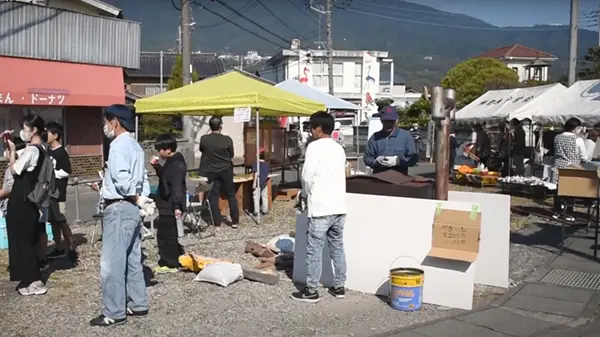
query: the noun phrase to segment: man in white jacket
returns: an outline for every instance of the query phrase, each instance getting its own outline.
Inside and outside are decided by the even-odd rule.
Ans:
[[[303,291],[292,294],[292,299],[304,302],[315,303],[320,299],[318,289],[322,272],[322,256],[324,244],[328,242],[330,253],[334,268],[334,285],[329,289],[329,293],[337,298],[343,298],[345,294],[346,264],[343,242],[343,234],[345,218],[347,212],[345,200],[346,186],[345,168],[346,158],[344,150],[340,144],[331,138],[334,127],[334,117],[324,112],[320,112],[312,115],[310,119],[310,126],[313,140],[307,147],[301,179],[302,185],[302,195],[306,197],[308,217],[307,258],[307,275],[306,286]]]

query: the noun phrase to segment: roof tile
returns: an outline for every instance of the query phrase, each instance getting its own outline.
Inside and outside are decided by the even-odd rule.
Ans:
[[[488,51],[476,57],[478,58],[482,57],[499,58],[529,58],[552,59],[557,59],[557,57],[551,54],[532,48],[528,47],[518,44],[513,44]]]
[[[192,69],[199,74],[200,79],[202,79],[216,75],[224,72],[224,67],[222,61],[218,59],[215,54],[210,54],[192,53]],[[160,52],[142,52],[140,56],[140,69],[127,69],[126,72],[127,76],[135,78],[136,77],[160,77]],[[169,52],[163,52],[163,77],[168,78],[176,61],[177,53]]]

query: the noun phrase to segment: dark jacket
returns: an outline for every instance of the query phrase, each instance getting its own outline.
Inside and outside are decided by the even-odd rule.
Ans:
[[[491,146],[489,136],[486,131],[479,131],[478,133],[477,131],[477,136],[475,144],[475,153],[478,157],[483,158],[487,158],[490,156],[491,152]]]
[[[513,154],[518,155],[525,155],[527,151],[526,142],[526,134],[522,126],[517,126],[514,132]]]
[[[184,157],[181,153],[175,153],[172,157],[168,158],[163,166],[159,165],[155,165],[154,167],[159,178],[158,194],[156,204],[160,215],[173,216],[175,208],[185,212],[187,191],[186,186],[186,174],[187,168]]]
[[[414,140],[408,131],[399,128],[395,128],[391,135],[382,130],[375,133],[369,138],[364,155],[364,161],[367,166],[373,169],[373,173],[383,172],[389,170],[394,170],[407,175],[408,168],[416,165],[418,161],[418,155]],[[379,164],[375,159],[380,156],[398,156],[400,162],[398,166],[394,167],[385,167]]]

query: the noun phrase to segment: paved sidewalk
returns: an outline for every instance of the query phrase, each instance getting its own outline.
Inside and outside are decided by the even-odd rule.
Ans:
[[[589,337],[600,336],[600,322],[594,321],[600,304],[600,263],[593,260],[593,239],[571,238],[567,240],[567,246],[563,255],[554,255],[542,266],[537,269],[519,285],[511,289],[499,300],[488,306],[435,321],[407,327],[394,331],[374,336],[375,337],[547,337]],[[547,247],[557,252],[558,240],[558,226],[548,224],[542,226],[535,235],[548,236],[548,232],[552,232],[554,247]],[[592,236],[594,231],[590,230],[587,235]],[[530,242],[535,242],[535,238],[529,238]],[[580,234],[586,234],[583,229]]]

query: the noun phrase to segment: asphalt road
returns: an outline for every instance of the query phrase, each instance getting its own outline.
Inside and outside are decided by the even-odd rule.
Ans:
[[[96,213],[96,205],[99,199],[99,193],[84,185],[80,185],[79,190],[79,220],[83,221],[84,223],[92,220],[92,216]],[[75,189],[73,187],[69,187],[67,194],[66,208],[67,212],[66,216],[69,223],[74,223],[77,219],[77,206]],[[409,169],[409,173],[412,175],[428,175],[435,172],[435,168],[434,164],[425,163],[421,163],[417,166]],[[292,182],[297,181],[297,171],[285,171],[285,182]],[[281,175],[273,177],[274,184],[279,184],[281,181]],[[188,187],[190,188],[197,183],[193,181],[188,181]],[[275,173],[281,173],[281,171],[276,171]]]

